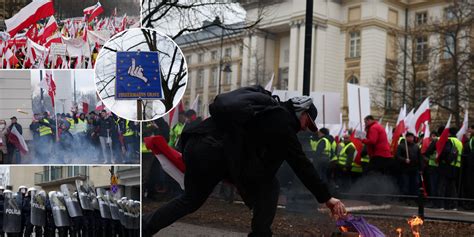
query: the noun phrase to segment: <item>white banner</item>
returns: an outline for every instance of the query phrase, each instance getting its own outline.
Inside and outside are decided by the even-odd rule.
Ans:
[[[348,95],[347,100],[348,98],[349,122],[349,128],[354,128],[358,125],[357,129],[364,128],[363,120],[366,116],[371,114],[370,105],[370,99],[369,88],[355,85],[348,83],[347,85],[348,91]]]

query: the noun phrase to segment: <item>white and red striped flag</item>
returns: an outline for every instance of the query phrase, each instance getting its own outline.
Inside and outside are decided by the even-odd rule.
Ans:
[[[8,135],[8,139],[9,143],[13,144],[20,152],[20,153],[24,155],[28,152],[28,148],[24,138],[19,132],[16,128],[16,126],[12,126],[12,127],[9,134]]]
[[[100,2],[96,2],[98,3],[94,5],[94,7],[90,13],[90,15],[87,21],[87,22],[91,22],[92,20],[98,16],[104,11],[102,6],[101,6]]]
[[[425,123],[424,132],[424,136],[422,142],[421,153],[424,154],[428,148],[431,142],[431,140],[430,135],[431,137],[429,123],[427,122]]]
[[[48,38],[54,34],[55,34],[58,29],[58,25],[54,17],[55,16],[51,16],[43,29],[42,34],[40,39],[42,43],[46,42]]]
[[[48,95],[50,96],[53,108],[55,106],[54,99],[56,92],[56,87],[51,71],[46,71],[45,74],[45,76],[41,82],[40,81],[39,87],[47,91],[48,91]]]
[[[417,136],[421,130],[421,126],[426,122],[430,122],[431,118],[430,111],[429,97],[428,96],[422,103],[416,111],[410,124],[411,128],[410,130],[414,132],[415,136]]]
[[[14,68],[15,66],[19,61],[18,59],[12,51],[12,50],[8,48],[5,53],[5,56],[7,61],[10,66]]]
[[[391,145],[391,150],[392,154],[396,154],[397,149],[398,145],[398,141],[400,137],[404,134],[406,129],[405,128],[406,109],[406,105],[404,105],[400,110],[395,129],[392,136]]]
[[[442,152],[443,151],[447,141],[448,141],[449,136],[449,132],[451,121],[451,119],[452,115],[450,115],[447,123],[445,126],[445,127],[436,144],[437,157],[436,158],[437,163],[439,163],[439,158]]]
[[[184,106],[182,102],[183,101],[180,101],[177,106],[172,109],[168,114],[168,123],[170,128],[173,128],[178,122],[179,114],[185,113],[184,112]]]
[[[41,19],[53,15],[55,11],[54,12],[53,2],[49,0],[35,0],[30,3],[21,9],[19,12],[9,19],[5,20],[5,24],[7,28],[7,31],[12,37],[17,34],[21,30],[30,26],[34,24]]]
[[[194,110],[197,114],[198,112],[199,96],[199,94],[197,94],[194,100],[191,105],[190,109]]]
[[[145,137],[144,140],[146,147],[151,150],[156,157],[159,161],[164,171],[174,179],[180,186],[184,191],[184,184],[185,164],[180,153],[169,146],[166,141],[162,136],[153,136],[151,137]]]
[[[466,141],[466,137],[465,134],[467,133],[468,125],[468,111],[466,108],[464,115],[464,117],[462,125],[459,131],[457,132],[456,137],[461,141],[464,143]]]

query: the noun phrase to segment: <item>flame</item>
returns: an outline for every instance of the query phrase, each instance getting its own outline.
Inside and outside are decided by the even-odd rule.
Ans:
[[[340,228],[341,232],[348,232],[349,231],[347,227],[343,226],[338,227]]]
[[[398,234],[398,237],[402,237],[402,229],[401,228],[397,228],[396,230]]]
[[[408,220],[408,224],[409,224],[412,231],[413,236],[415,237],[419,237],[421,236],[420,231],[420,229],[423,224],[423,220],[419,217],[418,216],[414,216],[412,219]]]

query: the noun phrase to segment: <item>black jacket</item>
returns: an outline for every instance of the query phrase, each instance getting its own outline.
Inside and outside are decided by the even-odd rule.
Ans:
[[[299,121],[294,114],[291,104],[282,104],[285,106],[276,106],[258,114],[248,122],[240,127],[234,127],[234,129],[222,129],[212,117],[205,120],[196,127],[184,131],[181,137],[182,141],[182,147],[186,147],[186,141],[191,137],[197,135],[212,135],[216,140],[216,142],[222,143],[224,148],[224,154],[230,173],[231,180],[239,190],[242,197],[247,205],[251,207],[254,196],[258,190],[260,185],[268,185],[273,179],[276,173],[284,161],[288,163],[298,177],[317,199],[321,203],[328,201],[331,196],[325,183],[322,182],[319,175],[311,162],[306,156],[296,135],[300,126]]]
[[[413,173],[417,171],[422,169],[421,164],[422,166],[422,159],[421,152],[417,144],[413,143],[409,143],[401,142],[398,147],[397,150],[396,157],[399,162],[400,166],[400,172],[403,173]],[[407,147],[408,149],[408,158],[410,161],[409,165],[406,163],[407,155]]]

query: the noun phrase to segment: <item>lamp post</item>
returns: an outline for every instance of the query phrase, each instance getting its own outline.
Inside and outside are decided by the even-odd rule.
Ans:
[[[231,68],[229,63],[226,63],[224,67],[223,52],[223,48],[224,32],[223,24],[218,16],[212,23],[221,28],[220,45],[220,52],[219,65],[218,84],[218,90],[217,94],[220,94],[221,92],[222,71],[226,72],[224,73],[228,73],[232,72]]]

